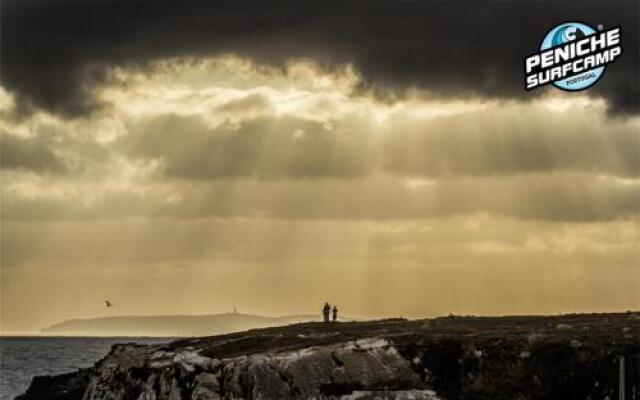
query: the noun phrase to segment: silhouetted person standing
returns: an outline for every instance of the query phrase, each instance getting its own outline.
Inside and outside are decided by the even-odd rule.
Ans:
[[[326,302],[323,308],[323,312],[324,322],[328,324],[329,320],[331,310],[331,306],[327,303]]]
[[[335,322],[337,321],[337,317],[338,311],[337,307],[334,305],[332,312],[332,318],[333,322]]]

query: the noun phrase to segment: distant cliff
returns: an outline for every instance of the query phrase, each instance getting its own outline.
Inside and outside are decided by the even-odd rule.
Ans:
[[[162,345],[115,344],[107,356],[93,367],[70,374],[34,378],[29,390],[18,400],[101,400],[148,399],[161,400],[270,399],[407,399],[421,400],[486,399],[496,400],[589,399],[618,399],[620,357],[626,361],[624,390],[628,399],[636,398],[640,392],[640,313],[573,315],[551,317],[511,317],[495,318],[451,317],[417,321],[395,320],[342,323],[308,323],[202,338],[186,339]]]
[[[174,315],[156,316],[124,316],[69,320],[43,328],[40,333],[48,335],[101,336],[164,336],[169,337],[192,336],[203,336],[241,331],[250,329],[279,326],[295,323],[318,320],[320,316],[308,315],[297,315],[273,317],[236,313],[227,313],[225,314],[218,314],[194,316]]]

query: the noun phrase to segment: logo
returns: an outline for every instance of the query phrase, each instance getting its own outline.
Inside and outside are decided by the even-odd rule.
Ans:
[[[525,90],[531,90],[549,84],[566,91],[580,91],[591,87],[601,79],[605,71],[607,65],[612,63],[622,55],[623,50],[621,44],[621,27],[616,27],[606,30],[599,26],[597,31],[590,26],[579,22],[566,22],[556,26],[547,33],[541,43],[539,51],[525,58],[524,62],[525,72]]]

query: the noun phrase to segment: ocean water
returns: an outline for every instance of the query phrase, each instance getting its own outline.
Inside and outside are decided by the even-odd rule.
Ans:
[[[80,368],[89,367],[106,355],[114,343],[123,343],[132,342],[148,344],[168,342],[176,338],[161,338],[119,337],[115,338],[103,337],[0,337],[0,400],[14,399],[16,396],[25,392],[34,376],[39,375],[48,375],[72,372]]]

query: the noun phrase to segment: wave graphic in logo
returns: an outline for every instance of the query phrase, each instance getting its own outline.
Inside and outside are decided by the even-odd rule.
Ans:
[[[540,51],[546,50],[550,48],[563,45],[569,42],[575,41],[596,33],[593,28],[585,24],[578,22],[567,22],[557,26],[547,33],[540,46]],[[553,85],[561,89],[569,91],[578,91],[589,87],[595,84],[600,79],[603,74],[605,67],[603,66],[564,79],[553,81]]]

